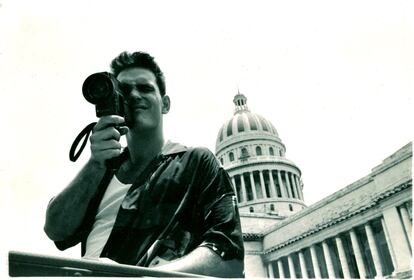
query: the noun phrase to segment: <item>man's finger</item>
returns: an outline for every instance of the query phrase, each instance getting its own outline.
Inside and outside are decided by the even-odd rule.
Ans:
[[[117,126],[121,125],[125,123],[125,119],[123,117],[116,115],[111,115],[109,116],[105,116],[101,117],[93,129],[93,132],[101,130],[111,126]]]

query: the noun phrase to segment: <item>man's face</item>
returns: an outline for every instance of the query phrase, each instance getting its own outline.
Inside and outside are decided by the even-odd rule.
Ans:
[[[117,77],[124,95],[125,101],[125,112],[127,125],[133,130],[144,130],[158,128],[162,122],[162,114],[168,113],[169,107],[169,100],[167,96],[162,97],[160,94],[155,75],[149,70],[143,68],[135,67],[122,70]]]

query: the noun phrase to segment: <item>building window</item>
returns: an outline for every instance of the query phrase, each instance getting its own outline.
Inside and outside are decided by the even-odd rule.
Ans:
[[[248,158],[249,156],[247,149],[248,148],[242,148],[241,150],[241,154],[240,158],[243,159]]]
[[[261,156],[262,154],[262,150],[260,146],[257,146],[256,149],[256,154],[257,156]]]
[[[231,151],[229,154],[229,159],[230,161],[234,161],[234,155]]]
[[[223,158],[220,158],[220,161],[223,166],[224,162],[223,164]]]
[[[269,149],[269,154],[273,156],[274,154],[274,150],[271,146]]]
[[[252,207],[250,207],[249,210],[250,213],[253,213],[254,212],[254,208]]]
[[[279,150],[279,154],[282,158],[283,155],[282,150]]]
[[[275,209],[274,204],[270,204],[270,211],[275,211]]]
[[[289,210],[292,211],[293,211],[293,207],[290,203],[289,205]]]

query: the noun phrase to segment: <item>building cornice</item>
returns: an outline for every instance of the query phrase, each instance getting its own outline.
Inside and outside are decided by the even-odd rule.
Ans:
[[[216,155],[218,156],[224,150],[229,147],[234,146],[240,146],[246,143],[260,141],[269,141],[269,142],[277,144],[283,147],[283,149],[287,149],[283,143],[280,138],[270,133],[245,132],[245,133],[239,135],[233,136],[231,138],[223,140],[223,141],[216,145]]]
[[[410,180],[378,195],[372,199],[370,203],[366,204],[355,210],[351,212],[345,213],[342,215],[324,223],[318,224],[313,228],[299,235],[287,240],[268,249],[264,251],[264,254],[268,254],[295,242],[312,235],[320,231],[349,219],[352,217],[363,213],[375,206],[376,206],[382,201],[404,190],[412,187],[412,180]]]
[[[263,234],[259,233],[243,233],[243,240],[246,241],[262,241],[264,236]]]
[[[294,169],[297,170],[298,174],[301,175],[301,170],[291,161],[285,158],[278,157],[274,156],[263,159],[255,159],[257,158],[252,156],[248,159],[243,161],[237,162],[233,164],[224,166],[227,172],[231,172],[235,170],[253,166],[261,166],[269,164],[277,164],[283,166],[283,165]]]

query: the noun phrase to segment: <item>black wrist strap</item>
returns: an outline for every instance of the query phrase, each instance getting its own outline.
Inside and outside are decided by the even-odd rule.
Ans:
[[[91,133],[93,128],[96,124],[96,122],[93,122],[86,126],[78,135],[75,139],[70,149],[69,156],[70,160],[74,162],[77,160],[85,147],[90,134]],[[84,139],[77,153],[75,155],[75,151],[83,137]]]

